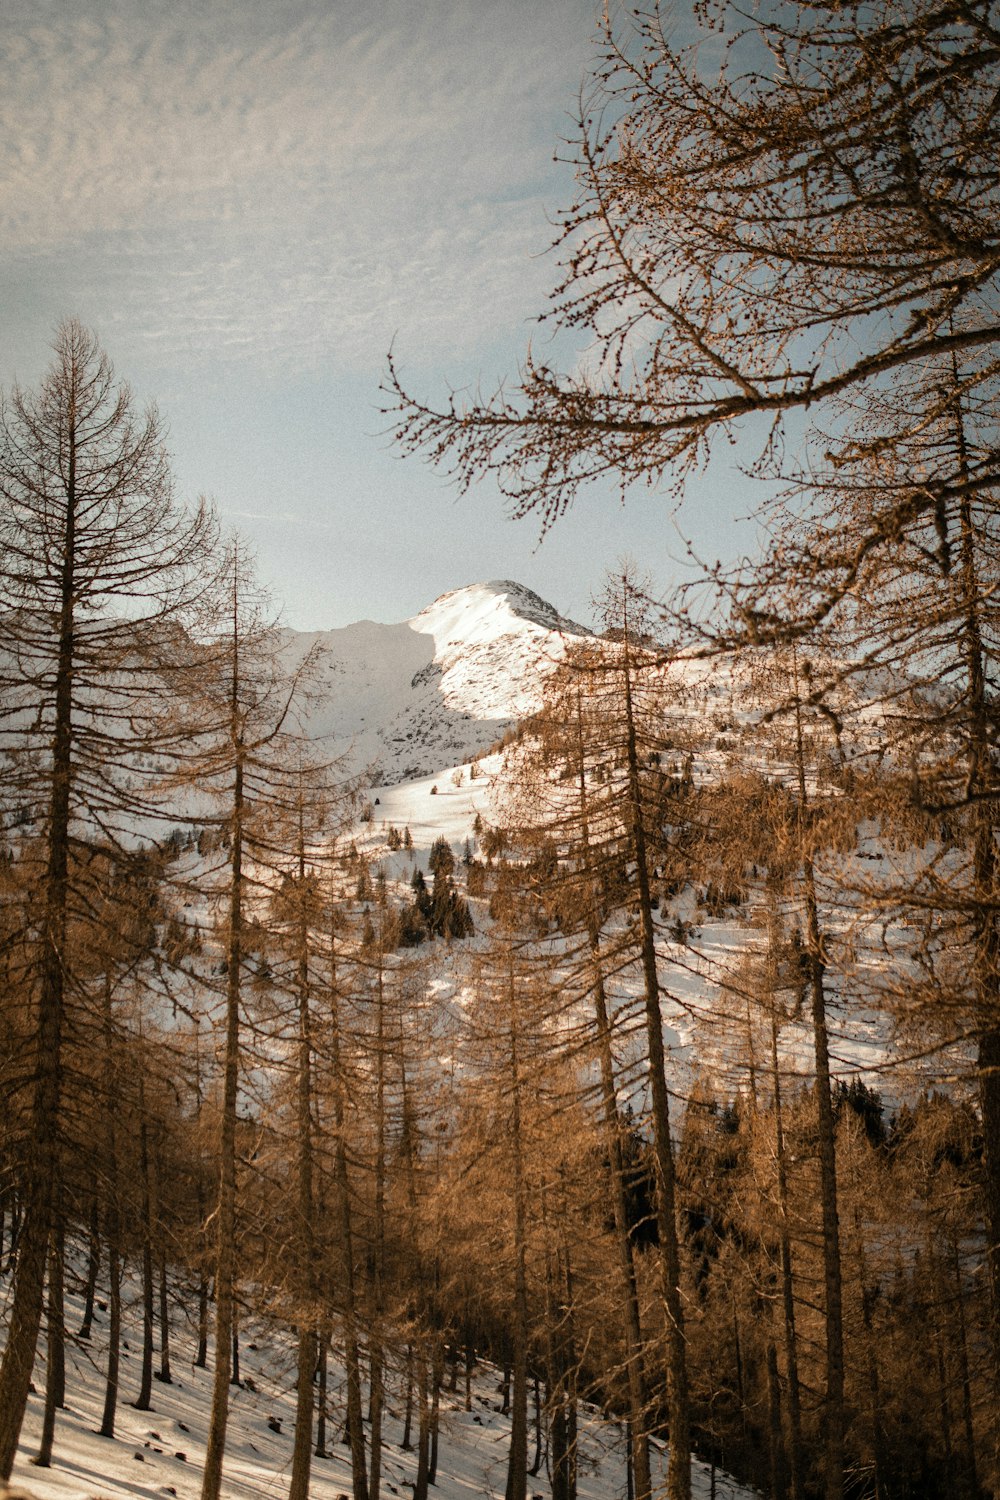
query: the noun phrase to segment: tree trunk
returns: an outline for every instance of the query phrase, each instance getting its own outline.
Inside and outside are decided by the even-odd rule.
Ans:
[[[327,1427],[328,1359],[330,1333],[327,1325],[323,1324],[320,1329],[318,1343],[318,1379],[317,1402],[316,1439],[314,1457],[326,1459],[330,1456],[326,1446]]]
[[[345,1358],[347,1389],[347,1432],[351,1455],[353,1500],[367,1500],[368,1493],[365,1439],[362,1410],[362,1395],[359,1347],[354,1319],[345,1317]]]
[[[312,1067],[309,955],[309,933],[306,912],[300,911],[297,935],[298,953],[297,976],[298,1026],[296,1115],[299,1241],[301,1264],[297,1367],[297,1398],[289,1500],[308,1500],[312,1454],[313,1385],[317,1362],[316,1311],[318,1303],[314,1211],[313,1166]],[[300,794],[298,806],[298,875],[300,892],[305,890],[305,858],[304,811]]]
[[[526,1271],[526,1210],[522,1138],[518,1008],[512,957],[510,955],[508,977],[509,1049],[511,1096],[511,1142],[513,1157],[515,1275],[512,1326],[513,1342],[510,1446],[505,1500],[526,1500],[527,1482],[527,1351],[528,1325]]]
[[[383,1271],[385,1255],[385,1208],[387,1131],[385,1102],[386,1068],[384,930],[385,910],[380,905],[376,984],[376,1025],[375,1048],[376,1088],[376,1120],[375,1205],[373,1232],[372,1299],[372,1324],[370,1340],[370,1421],[369,1500],[379,1500],[381,1480],[384,1353],[382,1344],[384,1307]]]
[[[206,1369],[209,1323],[209,1278],[206,1268],[209,1256],[209,1248],[205,1225],[207,1208],[205,1188],[199,1159],[197,1166],[196,1198],[198,1221],[198,1340],[194,1363],[196,1368]],[[202,1103],[200,1073],[200,1061],[197,1062],[196,1087],[198,1113],[200,1118]]]
[[[236,750],[232,812],[232,836],[230,866],[230,888],[223,1093],[219,1148],[220,1172],[216,1220],[215,1289],[215,1365],[201,1500],[220,1500],[223,1462],[228,1421],[229,1388],[235,1320],[236,1160],[236,1129],[240,1036],[240,999],[243,927],[243,752],[237,718],[238,674],[234,639],[233,694],[233,737]]]
[[[535,1441],[535,1452],[532,1464],[528,1471],[529,1477],[537,1477],[541,1466],[543,1451],[543,1434],[542,1411],[540,1383],[537,1371],[533,1375],[533,1402]]]
[[[785,1458],[782,1425],[780,1391],[776,1347],[769,1339],[766,1353],[768,1388],[768,1441],[771,1493],[774,1500],[786,1500],[787,1491]]]
[[[103,1011],[105,1052],[104,1067],[104,1090],[107,1103],[105,1149],[108,1189],[106,1216],[106,1229],[108,1258],[109,1320],[107,1367],[103,1412],[99,1435],[114,1438],[119,1385],[121,1326],[121,1267],[117,1135],[114,1109],[111,1105],[116,1081],[110,975],[105,974]]]
[[[950,1267],[952,1275],[954,1304],[956,1310],[957,1326],[956,1351],[958,1355],[962,1398],[963,1432],[963,1464],[966,1494],[970,1497],[977,1497],[980,1492],[978,1476],[974,1428],[966,1317],[965,1312],[965,1291],[963,1286],[957,1232],[952,1224],[950,1243]]]
[[[159,1290],[160,1364],[156,1379],[163,1384],[172,1384],[170,1361],[169,1296],[168,1270],[164,1248],[161,1244],[158,1272]]]
[[[408,1341],[406,1355],[406,1370],[405,1374],[406,1386],[403,1433],[400,1446],[405,1451],[412,1451],[412,1421],[413,1411],[414,1377],[413,1343]]]
[[[84,1296],[84,1314],[77,1337],[83,1341],[90,1341],[95,1305],[96,1286],[100,1268],[100,1231],[98,1194],[95,1180],[91,1194],[88,1231],[88,1262]]]
[[[418,1354],[418,1404],[419,1408],[417,1469],[414,1489],[413,1500],[428,1500],[429,1471],[430,1423],[430,1410],[428,1384],[428,1363],[425,1349],[421,1348]]]
[[[63,1248],[64,1238],[57,1209],[57,1221],[53,1229],[49,1257],[47,1312],[47,1365],[43,1423],[39,1451],[33,1462],[37,1467],[48,1468],[51,1464],[54,1439],[56,1410],[64,1406],[65,1384],[64,1305],[63,1280]]]
[[[73,769],[73,674],[75,654],[76,482],[77,449],[75,408],[70,410],[66,454],[65,517],[60,564],[61,601],[56,676],[46,866],[43,888],[42,960],[37,1007],[30,1146],[22,1197],[22,1221],[4,1351],[0,1366],[0,1481],[9,1478],[15,1458],[31,1380],[44,1303],[45,1275],[58,1169],[58,1140],[62,1086],[62,1045],[67,924],[70,810]]]
[[[778,1049],[778,1029],[772,996],[770,1027],[773,1106],[775,1125],[775,1153],[779,1216],[779,1247],[788,1415],[789,1423],[789,1471],[791,1500],[804,1500],[805,1470],[802,1437],[800,1391],[789,1212],[786,1150],[785,1146],[782,1096]]]
[[[209,1316],[209,1282],[203,1271],[199,1269],[198,1302],[198,1341],[194,1363],[195,1367],[203,1369],[207,1368],[207,1355]]]
[[[142,1285],[143,1331],[141,1381],[139,1394],[133,1404],[137,1410],[146,1411],[151,1410],[154,1322],[153,1231],[148,1134],[143,1083],[140,1077],[139,1092],[140,1124],[140,1168],[142,1187]]]
[[[299,1323],[297,1347],[297,1381],[295,1427],[292,1458],[292,1468],[288,1496],[290,1500],[308,1500],[312,1451],[313,1383],[317,1363],[316,1338],[314,1331],[304,1318]]]
[[[561,1304],[556,1302],[551,1267],[547,1267],[547,1292],[549,1335],[549,1391],[551,1446],[551,1484],[552,1500],[576,1500],[577,1485],[576,1440],[575,1340],[573,1330],[573,1299],[572,1276],[567,1245],[564,1241],[559,1259],[564,1262],[565,1284],[565,1297]]]
[[[632,667],[626,592],[623,596],[623,677],[627,762],[640,927],[650,1090],[651,1094],[657,1193],[657,1214],[662,1292],[666,1322],[668,1377],[668,1411],[670,1454],[667,1488],[669,1500],[691,1500],[691,1472],[690,1408],[683,1306],[680,1293],[680,1254],[676,1220],[676,1183],[665,1069],[662,1015],[643,813],[632,689]]]
[[[3,1272],[9,1276],[15,1268],[22,1220],[21,1207],[19,1194],[15,1191],[10,1194],[10,1231],[9,1248]]]
[[[610,1168],[612,1206],[619,1273],[629,1399],[629,1428],[631,1440],[631,1472],[636,1500],[650,1500],[652,1489],[648,1435],[646,1425],[641,1323],[624,1176],[621,1131],[610,1026],[600,948],[600,918],[594,899],[596,883],[592,865],[581,694],[576,694],[577,780],[584,873],[590,887],[587,926],[593,977],[592,990],[598,1048],[604,1130]]]
[[[119,1385],[121,1329],[121,1273],[117,1209],[113,1208],[109,1211],[107,1228],[108,1244],[109,1315],[108,1351],[104,1406],[99,1434],[104,1437],[113,1438],[115,1434],[115,1424]]]
[[[370,1453],[369,1466],[369,1500],[378,1500],[381,1481],[382,1437],[382,1418],[384,1406],[384,1374],[382,1348],[376,1331],[376,1345],[371,1349],[369,1401],[370,1419],[369,1446]]]
[[[629,1421],[635,1500],[650,1500],[652,1493],[649,1441],[646,1421],[642,1338],[638,1292],[625,1186],[620,1119],[614,1078],[610,1028],[602,976],[598,970],[594,988],[594,1000],[600,1058],[601,1084],[606,1146],[609,1155],[613,1211],[628,1382]]]
[[[60,1199],[57,1203],[56,1221],[54,1226],[50,1262],[52,1329],[54,1336],[52,1351],[53,1381],[53,1398],[56,1409],[63,1409],[65,1405],[66,1373],[65,1360],[65,1222]]]
[[[428,1484],[432,1486],[436,1484],[438,1460],[440,1425],[440,1394],[444,1371],[444,1353],[443,1344],[440,1339],[436,1339],[433,1350],[431,1366],[431,1400],[429,1418]]]
[[[346,1143],[346,1115],[339,1021],[339,993],[337,973],[335,931],[330,927],[330,986],[329,990],[335,1131],[334,1174],[341,1247],[342,1251],[343,1320],[347,1398],[346,1430],[351,1454],[353,1500],[368,1500],[368,1489],[364,1430],[363,1426],[360,1360],[358,1340],[351,1205]]]
[[[564,1237],[563,1250],[565,1301],[565,1332],[563,1342],[563,1377],[566,1389],[567,1433],[566,1484],[568,1500],[577,1500],[578,1446],[577,1356],[575,1326],[575,1302],[574,1283],[569,1241]]]
[[[824,1479],[825,1500],[841,1500],[844,1481],[845,1411],[841,1252],[836,1170],[835,1118],[833,1108],[824,976],[825,966],[813,861],[806,843],[807,790],[797,656],[793,646],[797,770],[800,807],[800,842],[803,894],[806,917],[806,948],[809,964],[809,988],[815,1062],[816,1110],[820,1179],[825,1306],[826,1358],[826,1386],[822,1420],[825,1438]]]

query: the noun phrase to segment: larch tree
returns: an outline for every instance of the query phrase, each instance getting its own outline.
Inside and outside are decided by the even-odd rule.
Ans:
[[[653,1149],[656,1178],[656,1217],[661,1267],[661,1283],[666,1322],[670,1456],[667,1487],[670,1500],[689,1500],[691,1489],[691,1452],[690,1407],[676,1196],[676,1166],[663,1037],[662,988],[658,966],[646,808],[640,768],[640,736],[637,709],[636,658],[642,649],[642,617],[635,584],[627,571],[608,588],[606,618],[620,634],[620,678],[625,744],[624,767],[627,790],[628,821],[638,920],[646,1029],[647,1076],[653,1127]]]
[[[19,1185],[23,1218],[6,1347],[0,1369],[0,1478],[10,1474],[24,1412],[42,1311],[44,1275],[58,1183],[65,1013],[74,993],[74,961],[68,938],[86,863],[77,856],[89,842],[127,844],[136,814],[149,808],[148,758],[172,738],[157,710],[169,692],[168,661],[176,673],[185,650],[182,624],[202,592],[215,541],[215,522],[204,506],[187,513],[175,504],[159,418],[153,408],[141,413],[94,336],[73,320],[58,329],[53,366],[34,393],[14,386],[0,412],[0,604],[5,622],[0,666],[0,751],[8,816],[33,830],[39,852],[35,931],[25,963],[32,1015],[24,1178]]]
[[[615,966],[615,938],[604,938],[606,898],[601,877],[610,875],[607,859],[616,860],[615,816],[608,828],[608,815],[613,798],[608,780],[594,787],[594,776],[603,773],[611,739],[599,702],[600,692],[589,691],[603,674],[600,658],[571,655],[547,683],[546,704],[532,726],[539,737],[535,783],[528,798],[532,819],[542,812],[541,837],[556,842],[563,874],[542,879],[549,898],[557,900],[561,930],[567,934],[580,924],[586,937],[581,972],[583,986],[590,990],[612,1204],[619,1265],[629,1410],[630,1456],[636,1500],[647,1500],[652,1493],[643,1366],[643,1340],[624,1157],[619,1071],[614,1052],[613,1022],[608,1000],[608,971]],[[545,771],[558,778],[558,787],[572,786],[571,796],[544,797]],[[542,786],[538,784],[537,771],[543,771]]]
[[[684,45],[671,13],[657,4],[607,12],[592,85],[576,128],[576,199],[559,219],[563,272],[542,322],[587,341],[588,355],[568,374],[528,356],[517,382],[505,382],[492,400],[452,400],[438,409],[405,390],[390,360],[386,410],[403,446],[450,470],[463,488],[492,471],[518,514],[537,513],[547,525],[566,509],[581,486],[601,477],[675,486],[722,435],[748,420],[763,446],[802,414],[812,417],[848,392],[868,394],[896,370],[922,368],[944,355],[979,350],[994,364],[998,351],[1000,126],[992,103],[1000,74],[1000,35],[990,6],[899,0],[816,6],[808,0],[787,0],[744,15],[721,0],[708,0],[696,10],[703,29]]]
[[[203,874],[217,905],[224,985],[222,1012],[222,1089],[218,1143],[219,1183],[215,1211],[215,1355],[212,1403],[202,1490],[203,1500],[218,1500],[221,1488],[236,1321],[237,1265],[237,1132],[244,1015],[255,901],[263,900],[274,883],[273,830],[293,802],[302,752],[295,721],[315,658],[311,652],[296,664],[282,659],[281,640],[245,555],[232,543],[221,577],[215,629],[203,647],[198,696],[192,695],[189,753],[178,774],[216,799],[215,821],[223,835],[219,850],[223,858]]]
[[[275,879],[266,922],[269,935],[268,984],[278,1008],[279,1039],[291,1031],[289,1070],[293,1096],[286,1149],[293,1165],[294,1208],[282,1216],[291,1226],[291,1236],[282,1238],[282,1257],[291,1271],[274,1279],[286,1281],[297,1336],[296,1421],[288,1500],[307,1500],[312,1455],[313,1384],[328,1315],[323,1285],[319,1202],[321,1198],[317,1066],[328,998],[325,968],[327,909],[324,890],[337,823],[350,796],[350,787],[334,788],[332,768],[300,746],[281,776],[273,772],[271,822],[265,848],[257,847],[258,862],[264,858]]]
[[[353,1500],[368,1500],[368,1472],[362,1410],[359,1277],[356,1264],[358,1240],[354,1186],[349,1147],[354,1130],[352,1077],[353,1051],[349,1012],[351,995],[343,890],[331,870],[326,883],[324,959],[326,988],[326,1020],[317,1087],[326,1103],[332,1197],[332,1213],[336,1251],[335,1291],[330,1300],[339,1307],[342,1322],[346,1388],[346,1432],[350,1453]]]
[[[593,1007],[605,1121],[619,1233],[635,1469],[639,1487],[647,1486],[641,1332],[628,1239],[628,1209],[622,1198],[623,1167],[606,974],[630,964],[640,979],[646,1047],[645,1080],[651,1117],[656,1181],[656,1233],[665,1334],[671,1456],[669,1494],[680,1500],[689,1493],[691,1443],[673,1141],[663,1036],[664,987],[659,968],[654,871],[657,860],[668,861],[687,813],[671,794],[676,784],[661,767],[668,690],[666,657],[649,636],[650,616],[630,566],[609,583],[604,607],[607,641],[598,648],[571,653],[550,682],[549,703],[536,722],[537,748],[528,734],[511,758],[512,776],[522,784],[510,812],[521,819],[520,839],[533,853],[534,880],[545,911],[577,937],[576,980]]]
[[[945,639],[961,679],[937,719],[939,774],[927,808],[966,808],[964,895],[940,862],[911,894],[911,912],[934,902],[953,917],[961,911],[972,935],[974,993],[965,997],[976,1038],[992,1280],[996,1286],[998,1081],[995,774],[990,736],[989,626],[991,545],[977,555],[975,502],[989,512],[996,437],[973,459],[970,428],[995,428],[995,388],[1000,348],[997,85],[1000,78],[1000,36],[992,6],[897,0],[825,6],[791,0],[744,15],[712,0],[698,9],[711,46],[683,48],[657,6],[606,22],[594,87],[578,125],[577,198],[560,222],[565,271],[547,312],[552,327],[587,337],[591,347],[570,376],[529,357],[518,380],[487,401],[453,399],[438,409],[407,392],[390,362],[387,410],[401,444],[449,470],[463,488],[491,471],[519,514],[536,513],[548,526],[592,479],[677,487],[724,435],[747,423],[766,462],[819,423],[833,479],[824,486],[811,473],[794,498],[798,513],[811,519],[853,466],[896,465],[890,484],[856,482],[855,526],[847,529],[842,498],[825,538],[814,527],[796,553],[807,579],[822,546],[839,559],[838,602],[873,629],[881,643],[931,662]],[[830,1412],[827,1494],[841,1493],[844,1418],[833,1134],[828,1088],[817,1087],[823,1141]],[[813,616],[777,606],[751,584],[736,613],[730,643],[798,638],[833,608],[826,575]],[[822,949],[811,853],[804,839],[802,864],[818,1073],[828,1075]],[[925,607],[920,643],[894,612],[905,592]],[[949,623],[921,597],[926,577],[944,579]],[[773,545],[767,578],[788,581],[787,537]],[[950,443],[947,478],[927,448]],[[916,733],[914,764],[927,766],[929,738]],[[965,747],[961,775],[946,739],[956,733]],[[922,475],[907,474],[908,462],[923,448]],[[819,708],[824,694],[812,682],[807,697]]]
[[[873,910],[882,925],[901,917],[919,934],[921,981],[885,974],[879,999],[920,1050],[935,1030],[942,1050],[959,1038],[975,1038],[974,1078],[983,1122],[984,1192],[994,1363],[1000,1380],[1000,937],[997,924],[997,807],[1000,796],[993,727],[999,643],[996,597],[1000,543],[996,520],[996,379],[987,355],[960,361],[950,352],[926,368],[898,378],[883,399],[851,412],[850,438],[832,462],[821,451],[789,481],[790,499],[774,516],[774,545],[767,560],[725,582],[727,606],[715,635],[770,645],[790,641],[808,676],[793,671],[794,691],[782,695],[796,727],[801,768],[801,714],[824,714],[841,736],[854,708],[874,699],[880,706],[881,732],[875,747],[859,727],[850,766],[840,765],[859,817],[867,810],[885,840],[899,843],[908,830],[912,846],[876,874],[855,863],[840,872],[844,899]],[[802,520],[800,503],[808,490],[823,513]]]
[[[824,6],[789,0],[745,16],[711,0],[698,11],[710,32],[711,49],[678,46],[658,6],[607,22],[592,95],[578,125],[577,198],[560,222],[565,271],[547,313],[553,327],[589,338],[588,357],[568,376],[529,357],[519,380],[485,401],[452,399],[438,410],[407,392],[390,363],[387,409],[401,445],[450,470],[463,488],[490,471],[519,514],[536,513],[547,526],[571,503],[581,485],[603,477],[673,487],[708,456],[717,437],[747,422],[767,460],[819,421],[835,478],[820,490],[828,497],[851,465],[896,464],[878,504],[857,484],[856,526],[847,530],[841,501],[824,542],[839,561],[841,601],[871,600],[876,566],[883,571],[871,626],[897,649],[899,591],[919,597],[929,569],[966,608],[951,637],[966,680],[951,702],[964,713],[964,781],[942,790],[940,807],[964,798],[979,826],[970,839],[965,911],[974,933],[979,1094],[984,1127],[991,1274],[996,1286],[998,1102],[996,864],[986,616],[972,517],[977,496],[988,506],[996,442],[973,461],[969,426],[995,422],[995,387],[1000,347],[997,84],[1000,77],[1000,33],[991,7],[897,0]],[[828,1087],[817,1087],[823,1145],[830,1410],[827,1494],[841,1493],[844,1422],[833,1132]],[[818,1073],[828,1082],[823,963],[812,857],[805,845],[802,864]],[[754,642],[796,635],[787,615],[750,584],[730,640]],[[936,441],[951,444],[949,477],[907,478],[907,460]],[[811,473],[795,498],[799,515],[813,513],[818,488]],[[778,538],[767,577],[787,580],[788,550]],[[930,661],[942,637],[932,609],[920,648]],[[816,531],[797,550],[804,572],[816,565]],[[898,399],[900,379],[923,387],[927,400]],[[867,414],[861,435],[849,403]],[[833,607],[820,589],[819,619]],[[956,712],[937,718],[951,733]],[[941,902],[956,911],[954,889]]]

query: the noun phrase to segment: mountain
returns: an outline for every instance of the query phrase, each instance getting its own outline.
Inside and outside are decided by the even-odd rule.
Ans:
[[[357,769],[370,765],[374,779],[387,785],[429,774],[482,752],[508,729],[515,720],[538,707],[544,677],[563,656],[568,643],[592,637],[588,628],[562,617],[554,607],[518,583],[505,580],[471,585],[445,594],[410,619],[397,625],[363,621],[336,630],[310,633],[285,631],[284,649],[291,666],[316,648],[320,666],[305,726],[311,737],[327,742],[331,754],[348,753]]]

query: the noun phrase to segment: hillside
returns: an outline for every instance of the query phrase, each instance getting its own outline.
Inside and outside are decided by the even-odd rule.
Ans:
[[[130,1384],[136,1380],[142,1336],[139,1286],[127,1282],[123,1359],[123,1399],[112,1441],[96,1435],[102,1411],[106,1315],[98,1310],[91,1342],[69,1347],[66,1409],[58,1415],[54,1466],[42,1471],[31,1465],[41,1429],[41,1396],[31,1395],[13,1480],[36,1500],[116,1500],[123,1498],[198,1500],[211,1394],[211,1371],[194,1367],[194,1345],[181,1309],[175,1309],[172,1332],[174,1354],[172,1384],[154,1383],[152,1410],[140,1412],[128,1405]],[[228,1500],[267,1500],[287,1490],[295,1414],[293,1342],[284,1328],[257,1324],[244,1331],[241,1343],[241,1386],[233,1387],[223,1491]],[[471,1382],[469,1410],[462,1390],[442,1392],[439,1467],[434,1493],[442,1500],[466,1500],[503,1493],[510,1425],[500,1399],[501,1371],[481,1361]],[[624,1434],[620,1423],[606,1421],[593,1406],[581,1409],[578,1500],[617,1500],[625,1494]],[[328,1457],[314,1460],[310,1500],[339,1500],[351,1491],[350,1455],[343,1441],[344,1370],[334,1356],[328,1375],[330,1439]],[[405,1378],[398,1368],[392,1372],[384,1434],[383,1496],[405,1495],[413,1486],[416,1452],[401,1446]],[[756,1493],[696,1460],[692,1465],[692,1500],[753,1500]],[[82,1309],[79,1295],[66,1299],[69,1326],[78,1327]],[[549,1490],[549,1481],[543,1465],[531,1491]],[[44,1368],[39,1368],[35,1382],[44,1389]],[[656,1449],[661,1465],[667,1450]]]
[[[288,661],[293,664],[315,647],[321,656],[312,705],[305,721],[309,734],[327,744],[332,754],[349,753],[355,767],[371,766],[373,780],[389,784],[429,774],[483,751],[519,717],[538,707],[542,680],[564,653],[567,641],[586,638],[591,632],[564,617],[529,590],[509,580],[473,585],[444,595],[409,620],[397,625],[363,621],[340,629],[315,633],[284,632]]]
[[[893,774],[886,704],[906,683],[880,683],[832,728],[821,712],[771,713],[786,685],[779,659],[703,661],[597,639],[515,583],[473,585],[442,597],[409,621],[282,638],[289,667],[316,650],[322,657],[304,725],[326,756],[352,757],[363,790],[338,823],[310,813],[291,752],[232,880],[235,816],[169,806],[179,822],[147,852],[157,890],[107,886],[70,1018],[80,1023],[80,1060],[67,1088],[66,1141],[91,1175],[71,1177],[70,1234],[79,1239],[93,1211],[98,1241],[123,1211],[129,1277],[144,1271],[149,1301],[160,1246],[173,1244],[174,1384],[152,1390],[156,1414],[135,1413],[131,1400],[141,1339],[132,1283],[117,1445],[95,1437],[103,1365],[99,1340],[72,1350],[67,1410],[57,1419],[54,1471],[37,1477],[40,1500],[109,1500],[113,1494],[196,1495],[210,1382],[191,1360],[191,1327],[217,1275],[206,1228],[219,1181],[219,1062],[232,1056],[244,1386],[234,1390],[224,1495],[279,1495],[287,1488],[303,1243],[314,1245],[321,1281],[317,1317],[359,1358],[343,1331],[358,1314],[366,1350],[386,1352],[385,1494],[404,1493],[415,1483],[412,1455],[398,1441],[408,1348],[426,1373],[461,1343],[509,1360],[514,1316],[555,1432],[570,1381],[618,1418],[648,1411],[654,1432],[676,1431],[662,1352],[683,1318],[662,1315],[670,1230],[652,1213],[656,1077],[666,1082],[679,1206],[668,1222],[676,1241],[696,1453],[780,1494],[785,1463],[798,1463],[800,1494],[819,1494],[828,1316],[816,1288],[830,1243],[819,1234],[816,1102],[840,1179],[851,1443],[859,1465],[883,1440],[857,1351],[873,1305],[887,1338],[871,1342],[880,1389],[891,1389],[893,1462],[910,1485],[910,1410],[918,1406],[924,1445],[912,1467],[939,1483],[949,1452],[937,1442],[945,1353],[912,1393],[908,1353],[922,1336],[924,1255],[956,1283],[939,1304],[942,1335],[957,1340],[967,1447],[980,1445],[990,1419],[969,1048],[959,1029],[900,1046],[899,1018],[936,957],[904,903],[926,867],[961,880],[962,843]],[[498,1494],[511,1426],[496,1405],[497,1372],[483,1364],[469,1410],[444,1386],[439,1490],[445,1497]],[[581,1500],[611,1500],[625,1491],[621,1430],[581,1403]],[[344,1448],[316,1461],[315,1500],[350,1492],[350,1459]],[[38,1441],[45,1358],[38,1356],[21,1457]],[[584,672],[560,683],[553,669],[574,641],[592,646]],[[645,1392],[624,1388],[628,1340],[646,1352]],[[352,1246],[361,1311],[348,1312],[344,1252]],[[699,1463],[693,1467],[697,1500],[727,1493]],[[927,1242],[922,1202],[940,1202],[943,1238]],[[343,1432],[344,1369],[331,1371],[335,1430]],[[113,925],[135,922],[134,955],[117,951]],[[622,1322],[622,1289],[635,1284],[634,1333]],[[300,1397],[318,1389],[313,1366],[299,1364]],[[550,711],[515,734],[504,732],[544,701]],[[239,893],[241,949],[228,943]]]
[[[308,731],[348,755],[354,767],[369,767],[368,818],[353,833],[358,847],[384,871],[399,901],[406,900],[415,868],[429,875],[427,857],[436,838],[477,851],[476,822],[488,825],[508,816],[512,763],[482,753],[521,717],[540,707],[546,679],[572,644],[599,640],[521,585],[507,581],[477,584],[445,594],[401,626],[363,623],[315,636],[288,637],[297,658],[315,643],[324,651],[318,698],[306,722]],[[663,909],[659,945],[666,1039],[673,1065],[689,1078],[705,1066],[727,1075],[731,1036],[709,1024],[722,1005],[722,987],[760,947],[763,909],[760,892],[744,907],[707,908],[696,885],[683,883]],[[655,692],[666,740],[689,748],[695,783],[710,786],[730,769],[757,771],[776,782],[793,779],[788,721],[762,722],[761,691],[752,662],[705,660],[681,654],[659,669]],[[866,1009],[844,1020],[837,1041],[836,1072],[877,1081],[890,1045],[887,1021]],[[446,986],[460,992],[489,928],[488,901],[473,902],[479,937],[439,957]],[[848,759],[865,757],[882,733],[883,697],[855,705],[852,735],[841,748]],[[808,1077],[812,1045],[809,1018],[802,1014],[786,1024],[782,1047]],[[623,1012],[642,995],[639,967],[627,966],[616,975],[611,993]],[[873,880],[882,872],[877,840],[869,839],[856,863]],[[852,933],[864,962],[867,942],[857,927],[857,912],[847,912],[834,919],[842,932]],[[409,829],[414,848],[408,856],[391,850],[386,833],[392,828]],[[668,927],[683,923],[684,941],[670,941]],[[898,682],[881,683],[886,698],[900,691]],[[472,759],[480,759],[481,776],[469,775]],[[874,973],[881,973],[882,959],[873,955]],[[820,745],[807,736],[810,755]]]

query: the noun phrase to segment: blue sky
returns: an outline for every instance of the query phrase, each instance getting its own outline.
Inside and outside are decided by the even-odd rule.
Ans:
[[[666,585],[681,549],[666,500],[642,490],[623,507],[611,491],[587,495],[539,548],[535,522],[512,523],[491,483],[459,500],[439,475],[395,452],[380,431],[378,385],[391,341],[406,379],[425,396],[514,371],[557,273],[549,247],[554,213],[573,196],[571,169],[552,161],[591,63],[595,11],[591,0],[172,0],[7,0],[3,32],[0,128],[10,150],[0,168],[0,383],[32,384],[47,364],[53,328],[68,313],[95,327],[121,374],[162,410],[181,495],[207,494],[251,542],[289,624],[314,630],[362,618],[403,619],[445,590],[488,578],[513,577],[584,620],[607,567],[628,551]],[[708,554],[732,548],[732,517],[750,504],[730,478],[714,476],[692,494],[685,523]]]

